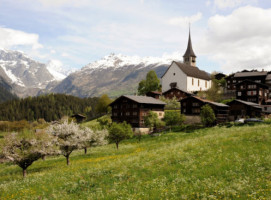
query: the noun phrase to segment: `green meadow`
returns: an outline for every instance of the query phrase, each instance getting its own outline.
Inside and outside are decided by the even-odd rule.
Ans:
[[[114,144],[89,149],[88,154],[84,155],[82,150],[72,153],[70,166],[66,166],[65,157],[47,157],[45,161],[39,160],[29,167],[27,178],[23,179],[21,169],[15,165],[5,164],[0,164],[0,199],[119,199],[271,199],[271,126],[267,124],[251,125],[227,127],[217,127],[186,131],[166,133],[156,137],[144,136],[140,142],[135,139],[127,140],[121,143],[118,151]]]

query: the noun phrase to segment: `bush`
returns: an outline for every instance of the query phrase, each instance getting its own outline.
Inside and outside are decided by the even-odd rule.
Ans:
[[[214,125],[216,119],[213,109],[207,104],[205,105],[201,108],[201,110],[200,115],[202,124],[207,127],[209,127],[213,125]]]
[[[182,125],[185,120],[185,116],[181,114],[180,115],[180,111],[177,112],[173,111],[166,111],[165,114],[164,119],[163,119],[168,127],[169,125],[170,127],[170,131],[171,129],[171,127],[175,125]]]

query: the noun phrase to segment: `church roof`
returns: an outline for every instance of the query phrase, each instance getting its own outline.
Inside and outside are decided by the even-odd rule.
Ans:
[[[207,72],[203,71],[196,67],[192,66],[182,63],[174,61],[173,61],[172,65],[174,63],[188,76],[201,79],[207,80],[211,80],[211,76]],[[162,77],[168,72],[166,71],[164,75]],[[168,70],[170,68],[169,66]]]
[[[192,43],[190,33],[190,29],[189,31],[189,37],[188,42],[187,49],[183,57],[196,57],[195,53],[194,52],[192,47]]]

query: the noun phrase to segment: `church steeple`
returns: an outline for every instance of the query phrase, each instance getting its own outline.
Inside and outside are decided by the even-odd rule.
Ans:
[[[183,61],[184,63],[192,66],[196,66],[196,56],[193,50],[192,45],[190,33],[190,26],[189,29],[189,37],[188,42],[187,49],[184,55],[183,56]]]

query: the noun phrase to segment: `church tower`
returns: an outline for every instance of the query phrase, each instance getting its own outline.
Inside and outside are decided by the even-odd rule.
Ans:
[[[183,63],[188,64],[188,65],[196,67],[196,56],[193,50],[192,45],[190,33],[190,27],[189,30],[189,37],[188,42],[187,49],[184,55],[183,56]]]

